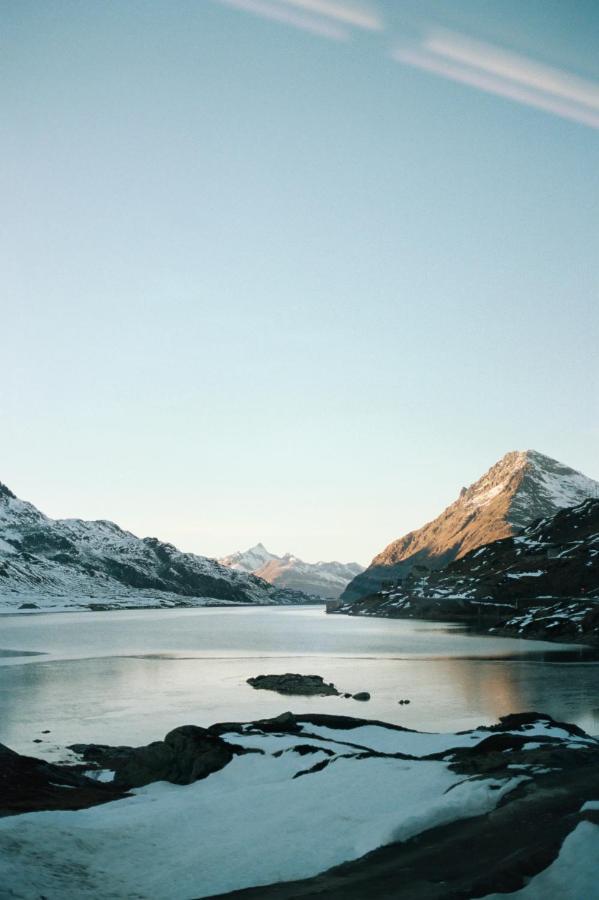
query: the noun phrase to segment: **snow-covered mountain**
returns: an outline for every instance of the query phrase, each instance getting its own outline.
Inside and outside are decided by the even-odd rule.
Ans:
[[[126,606],[193,606],[214,603],[245,603],[260,604],[309,602],[311,598],[297,592],[281,590],[254,575],[232,569],[212,559],[180,551],[172,545],[151,537],[141,539],[110,521],[86,521],[78,519],[55,520],[48,517],[31,504],[18,498],[0,482],[0,608],[19,608],[23,603],[41,608],[114,608]]]
[[[279,558],[267,550],[262,543],[259,543],[245,551],[238,551],[220,559],[220,563],[241,572],[250,573],[255,573],[266,564]]]
[[[576,505],[588,498],[599,498],[599,483],[576,471],[534,450],[509,452],[470,487],[462,489],[458,498],[433,521],[393,542],[374,558],[368,568],[348,585],[340,598],[345,602],[352,602],[379,591],[384,582],[405,577],[415,565],[424,565],[433,569],[440,569],[478,547],[509,536],[539,518],[554,515],[559,509]]]
[[[223,564],[229,566],[235,570],[253,574],[280,588],[300,591],[326,599],[337,599],[349,582],[365,569],[357,563],[323,562],[307,563],[289,553],[280,557],[269,552],[261,542],[246,551],[239,551],[219,560]]]
[[[498,632],[520,636],[599,643],[599,499],[588,499],[577,506],[561,509],[554,516],[541,518],[511,537],[503,538],[470,551],[440,571],[418,565],[388,588],[332,611],[361,615],[439,619],[464,619]]]

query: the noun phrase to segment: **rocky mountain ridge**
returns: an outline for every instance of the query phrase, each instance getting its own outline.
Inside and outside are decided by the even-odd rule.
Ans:
[[[315,602],[303,593],[280,589],[253,575],[233,570],[213,559],[182,551],[154,537],[139,538],[108,520],[51,519],[30,503],[19,499],[8,487],[0,483],[0,606],[6,609],[24,608],[116,608],[126,606],[191,606],[211,604],[283,604]]]
[[[253,574],[280,588],[302,591],[310,595],[316,595],[324,599],[337,599],[349,582],[365,569],[357,563],[325,562],[307,563],[290,553],[278,556],[269,552],[261,542],[246,551],[240,551],[222,558],[218,561],[236,570]]]
[[[554,515],[559,509],[576,505],[585,499],[599,497],[599,483],[561,463],[533,450],[509,452],[472,485],[462,489],[457,499],[433,521],[393,542],[374,558],[368,568],[349,584],[341,596],[343,603],[350,603],[377,592],[386,581],[405,577],[415,565],[424,565],[432,569],[441,569],[479,547],[513,535],[520,529],[541,517]]]
[[[417,565],[404,577],[380,591],[357,602],[340,605],[338,611],[356,615],[464,620],[486,626],[497,632],[528,637],[570,640],[599,644],[599,500],[589,499],[578,505],[560,510],[553,517],[545,517],[521,530],[517,535],[493,542],[471,551],[441,570],[433,570]]]

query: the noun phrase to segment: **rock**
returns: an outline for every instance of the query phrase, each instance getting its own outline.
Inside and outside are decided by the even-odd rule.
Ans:
[[[52,732],[48,729],[41,731],[42,734],[48,734]]]
[[[179,727],[168,733],[163,741],[154,742],[146,746],[133,749],[115,760],[115,775],[114,782],[116,786],[138,787],[160,780],[183,785],[193,783],[221,769],[229,763],[239,748],[235,748],[207,730],[198,726],[189,725]]]
[[[401,699],[397,702],[401,705],[410,704],[411,701],[408,699]]]
[[[91,766],[104,769],[115,770],[117,765],[127,759],[135,748],[128,746],[113,746],[90,743],[92,744],[77,744],[69,745],[67,749],[72,751],[83,758],[87,764],[91,764]]]
[[[113,785],[95,782],[76,771],[73,767],[51,764],[39,759],[21,755],[0,744],[0,816],[10,815],[39,810],[68,809],[81,809],[100,803],[111,801],[126,795]]]
[[[296,718],[292,712],[288,711],[276,717],[270,719],[260,720],[254,724],[262,731],[266,732],[281,733],[301,733],[301,726],[297,723]]]
[[[244,753],[244,749],[223,741],[215,730],[189,725],[179,727],[168,733],[163,740],[140,747],[74,744],[68,747],[86,761],[97,767],[114,771],[114,786],[123,789],[138,787],[160,780],[183,785],[197,781],[224,767],[237,754]]]
[[[353,694],[353,698],[354,700],[363,701],[369,701],[371,696],[369,692],[362,691],[364,692],[360,692]]]
[[[41,739],[37,738],[32,740],[34,741],[32,742],[37,743],[41,743],[44,741]]]
[[[20,604],[19,609],[24,610],[28,610],[39,609],[39,606],[37,604],[29,602],[25,602],[25,603]]]
[[[303,675],[295,673],[286,673],[281,675],[261,675],[247,679],[247,683],[256,689],[265,689],[288,695],[317,696],[339,695],[340,693],[332,683],[326,683],[320,675]]]

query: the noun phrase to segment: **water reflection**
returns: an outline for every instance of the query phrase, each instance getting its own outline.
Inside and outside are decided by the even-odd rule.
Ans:
[[[49,755],[59,752],[60,745],[81,741],[140,743],[158,738],[171,728],[190,721],[204,726],[220,720],[246,720],[278,714],[286,710],[365,715],[424,730],[458,730],[488,723],[507,713],[534,709],[576,723],[592,733],[599,732],[597,693],[599,669],[595,654],[576,648],[470,635],[460,628],[427,623],[325,617],[320,610],[195,611],[188,615],[158,613],[112,614],[57,616],[4,625],[3,644],[47,651],[51,659],[37,657],[7,658],[0,667],[0,741],[19,750]],[[249,688],[246,678],[269,671],[317,673],[348,691],[369,690],[373,698],[367,706],[340,698],[288,698]],[[410,698],[410,706],[399,706],[398,699]],[[65,658],[76,651],[80,658]],[[32,744],[40,736],[45,744]]]

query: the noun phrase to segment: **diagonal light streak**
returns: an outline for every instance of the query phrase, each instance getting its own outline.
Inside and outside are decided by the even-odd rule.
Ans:
[[[375,31],[382,30],[383,24],[381,19],[372,6],[361,4],[342,2],[338,0],[279,0],[289,6],[299,7],[313,13],[336,20],[355,27]]]
[[[509,80],[518,82],[528,87],[586,106],[599,110],[599,86],[595,83],[575,75],[488,44],[476,41],[459,34],[455,34],[447,31],[439,31],[424,40],[423,49],[435,54]]]
[[[336,23],[298,12],[280,4],[261,0],[215,0],[222,5],[229,6],[255,15],[262,18],[300,29],[331,40],[344,41],[349,39],[350,35],[347,29]]]
[[[533,107],[599,130],[599,113],[590,107],[571,103],[553,94],[537,90],[515,82],[486,71],[441,58],[427,51],[418,48],[400,47],[393,52],[393,58],[402,63],[407,64],[463,84]]]

